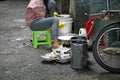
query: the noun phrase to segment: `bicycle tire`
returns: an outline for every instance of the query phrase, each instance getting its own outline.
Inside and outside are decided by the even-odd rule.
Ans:
[[[98,52],[98,46],[100,45],[99,41],[103,38],[102,37],[105,33],[106,32],[113,29],[119,29],[120,31],[120,23],[116,23],[118,24],[113,24],[106,27],[102,30],[101,31],[95,41],[94,41],[92,46],[93,50],[93,55],[97,63],[104,69],[110,72],[115,73],[120,73],[120,67],[113,67],[109,65],[108,65],[102,60],[100,52]],[[120,55],[119,58],[117,59],[120,59]],[[119,63],[119,65],[120,65],[120,64]]]

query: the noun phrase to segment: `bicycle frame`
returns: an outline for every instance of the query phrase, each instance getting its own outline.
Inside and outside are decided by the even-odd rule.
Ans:
[[[108,26],[113,24],[120,23],[120,10],[109,10],[108,12],[107,10],[107,14],[106,12],[104,18],[102,18],[102,19],[97,16],[94,16],[95,19],[94,20],[93,30],[91,36],[89,38],[89,43],[91,46],[96,39],[99,34],[102,30],[103,28],[108,27]]]

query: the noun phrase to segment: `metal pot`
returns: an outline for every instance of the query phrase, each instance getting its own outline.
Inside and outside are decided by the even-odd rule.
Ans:
[[[70,47],[70,40],[66,40],[65,42],[64,40],[63,47]]]
[[[61,45],[63,45],[63,47],[70,47],[70,41],[73,36],[60,36],[57,38],[61,41]]]

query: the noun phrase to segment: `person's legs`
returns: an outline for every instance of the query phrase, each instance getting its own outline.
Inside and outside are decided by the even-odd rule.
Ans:
[[[62,13],[62,0],[54,0],[56,4],[56,9],[59,14]]]
[[[48,4],[49,12],[49,16],[53,16],[53,14],[55,10],[56,2],[53,0],[48,0]]]
[[[59,19],[52,17],[48,18],[41,19],[39,21],[39,19],[34,21],[31,25],[30,28],[32,31],[36,31],[43,30],[47,29],[51,27],[51,32],[53,40],[53,48],[59,48],[60,46],[58,40],[58,31]]]

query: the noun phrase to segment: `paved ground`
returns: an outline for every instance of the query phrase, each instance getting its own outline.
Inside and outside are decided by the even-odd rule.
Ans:
[[[29,0],[21,0],[13,1],[10,0],[6,1],[0,1],[0,80],[120,80],[120,75],[118,74],[113,74],[108,72],[100,67],[95,61],[92,54],[92,51],[89,51],[90,59],[89,57],[90,64],[88,67],[88,68],[81,70],[75,70],[71,68],[70,63],[62,64],[55,62],[44,62],[40,57],[40,55],[50,52],[50,50],[48,47],[44,46],[42,46],[36,49],[32,48],[32,47],[30,44],[29,40],[31,37],[32,32],[29,29],[25,24],[24,13],[27,4]],[[21,44],[26,43],[23,45]],[[28,46],[27,44],[28,42]]]

